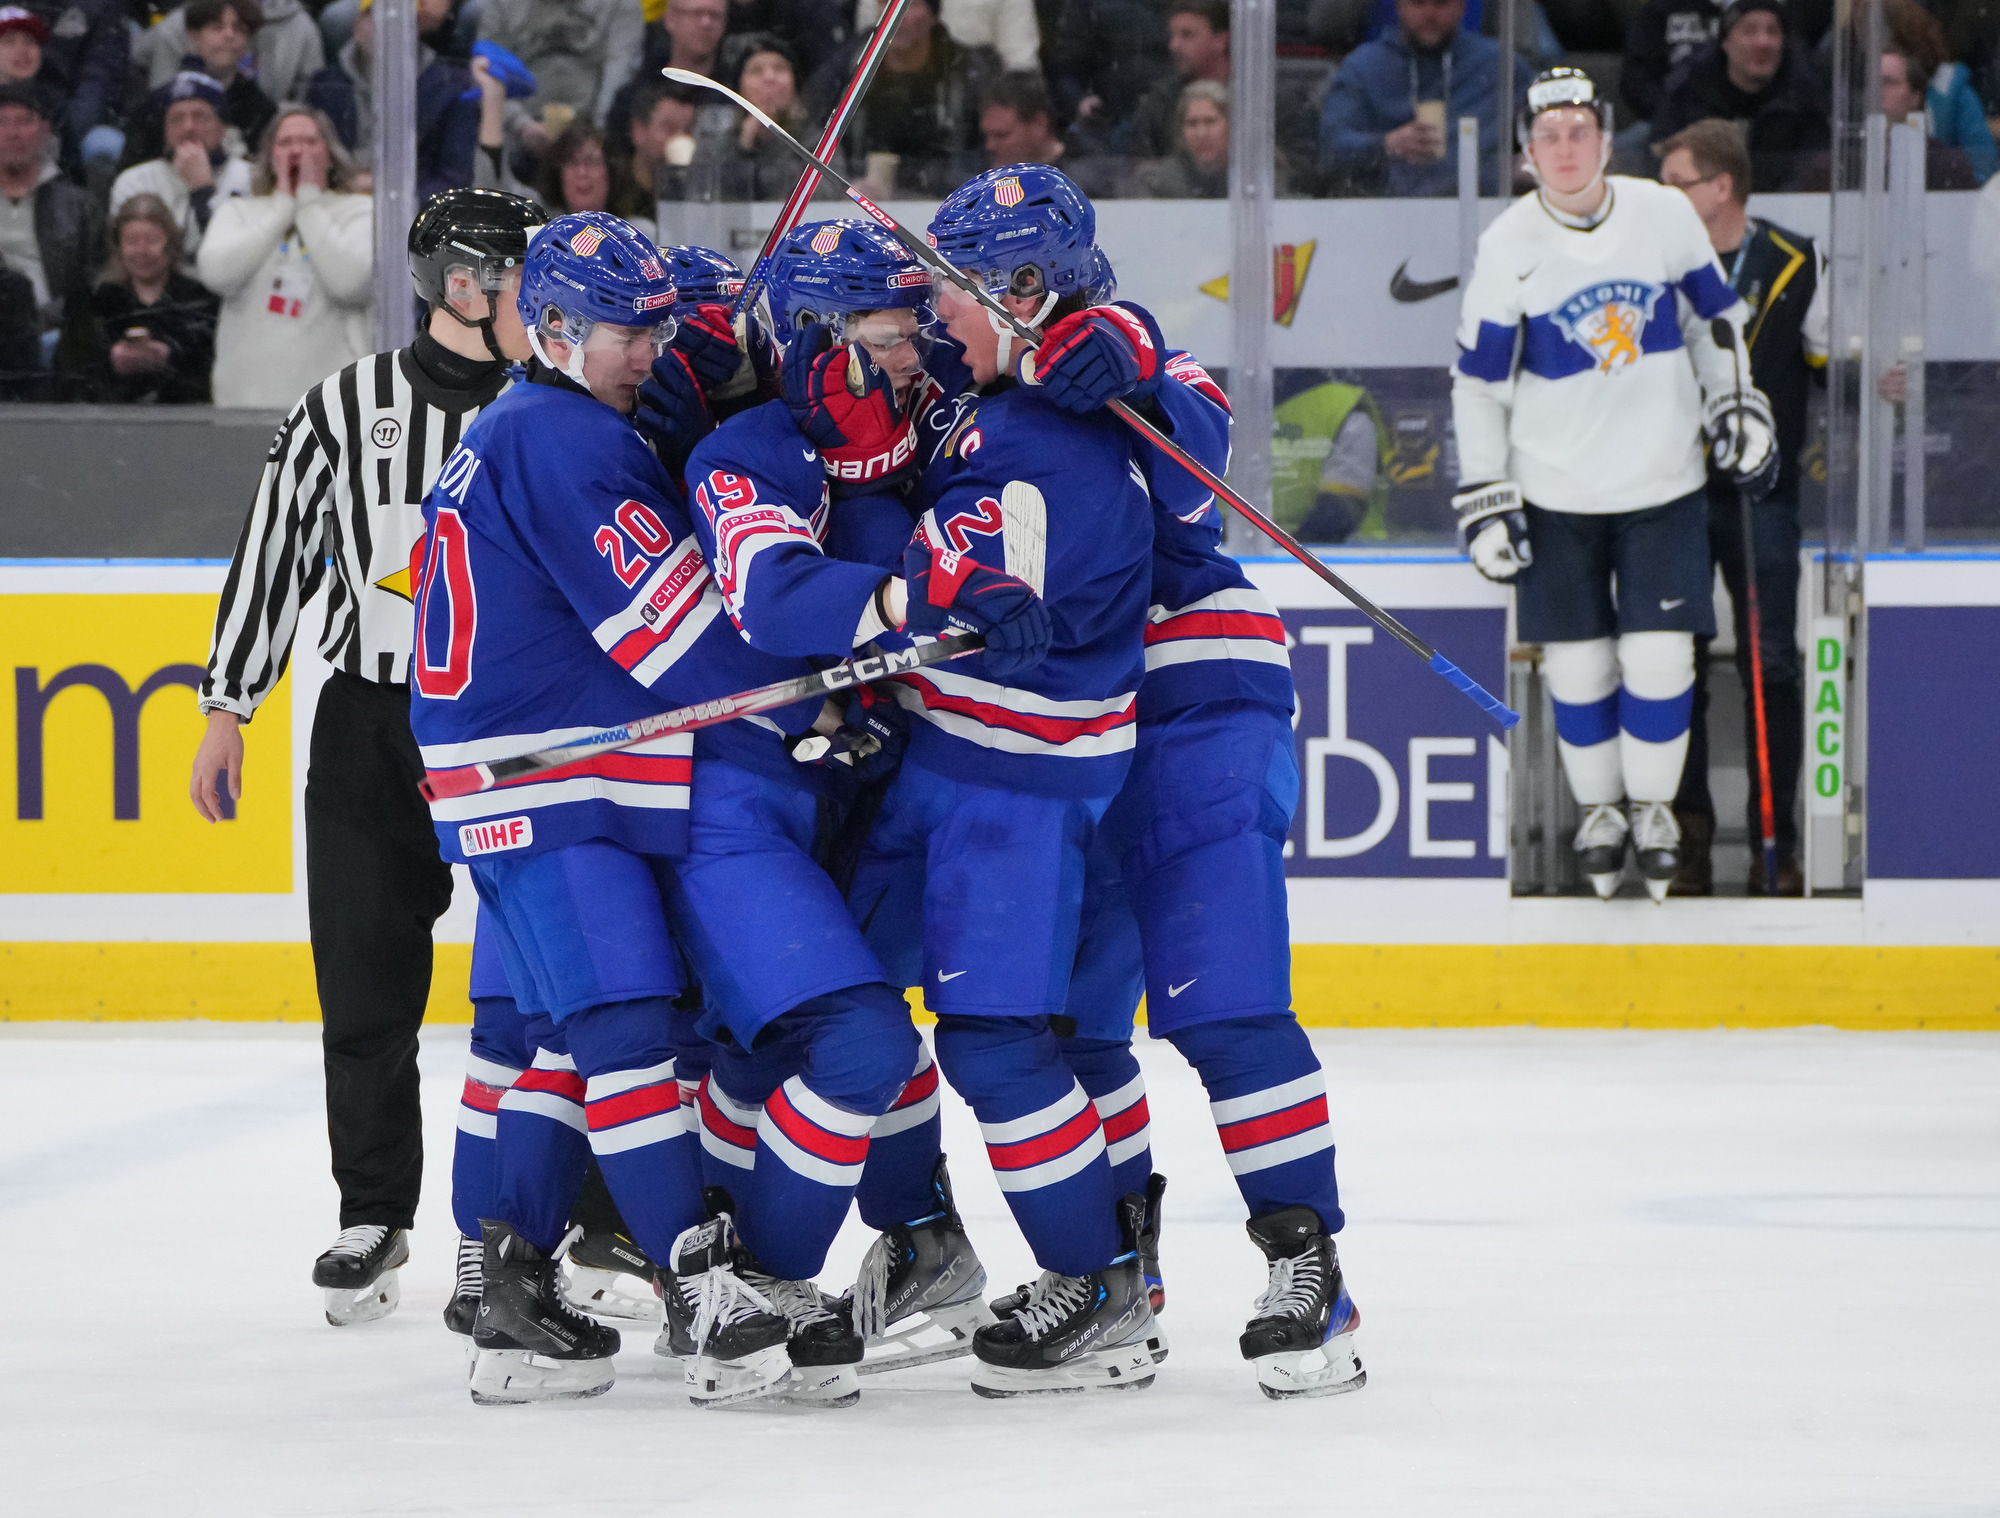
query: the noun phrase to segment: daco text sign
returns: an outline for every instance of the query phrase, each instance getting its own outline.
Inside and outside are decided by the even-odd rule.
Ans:
[[[253,728],[244,799],[231,820],[213,826],[198,817],[187,796],[190,763],[205,724],[194,705],[215,613],[214,594],[29,594],[0,595],[0,767],[0,894],[289,893],[293,886],[290,681],[286,679],[263,705]]]

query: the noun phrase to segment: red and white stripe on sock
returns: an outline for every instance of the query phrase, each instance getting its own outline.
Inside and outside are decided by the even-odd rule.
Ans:
[[[939,1075],[929,1049],[919,1038],[920,1047],[915,1072],[889,1109],[876,1120],[871,1132],[871,1138],[881,1139],[905,1132],[935,1118],[939,1110]]]
[[[1109,1163],[1115,1168],[1131,1159],[1150,1147],[1150,1114],[1143,1074],[1135,1074],[1129,1082],[1115,1090],[1095,1098],[1094,1103],[1101,1121]]]
[[[1232,1173],[1239,1176],[1281,1164],[1330,1148],[1334,1141],[1329,1121],[1323,1073],[1317,1070],[1305,1076],[1241,1096],[1211,1102],[1211,1111]]]
[[[650,1067],[605,1072],[591,1076],[586,1083],[586,1112],[592,1151],[601,1156],[621,1153],[680,1137],[692,1131],[689,1115],[682,1106],[672,1058]]]
[[[741,1103],[732,1098],[717,1085],[711,1072],[700,1084],[697,1104],[702,1148],[709,1155],[724,1163],[746,1171],[754,1168],[758,1128],[763,1112],[762,1104]]]
[[[587,1135],[589,1128],[585,1111],[586,1087],[570,1056],[537,1048],[531,1068],[520,1073],[511,1087],[500,1097],[496,1110],[528,1113],[541,1116]]]
[[[486,1059],[475,1053],[469,1054],[457,1122],[458,1129],[480,1139],[495,1140],[497,1132],[497,1114],[502,1097],[522,1074],[520,1070]]]
[[[756,1131],[759,1144],[795,1174],[827,1186],[850,1189],[858,1184],[869,1147],[869,1132],[878,1119],[838,1108],[812,1092],[800,1076],[792,1076],[766,1100]]]
[[[1009,1192],[1030,1191],[1057,1184],[1080,1171],[1106,1151],[1105,1135],[1097,1107],[1074,1080],[1070,1090],[1054,1103],[1015,1120],[979,1124],[1000,1189]]]

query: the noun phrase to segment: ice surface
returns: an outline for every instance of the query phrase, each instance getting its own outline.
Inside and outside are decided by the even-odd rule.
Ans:
[[[1192,1074],[1164,1044],[1144,1048],[1159,1165],[1171,1176],[1164,1245],[1173,1351],[1151,1392],[1023,1404],[976,1400],[958,1362],[870,1380],[856,1409],[817,1413],[693,1410],[635,1332],[611,1393],[588,1404],[481,1410],[465,1395],[463,1349],[437,1321],[452,1277],[449,1159],[463,1030],[441,1030],[424,1040],[429,1183],[397,1314],[350,1330],[327,1328],[307,1272],[335,1231],[315,1031],[15,1028],[0,1052],[0,1511],[9,1514],[674,1514],[1071,1514],[1802,1515],[1869,1518],[2000,1513],[2000,1040],[1989,1036],[1734,1033],[1354,1032],[1316,1035],[1328,1068],[1351,1222],[1341,1241],[1371,1383],[1356,1395],[1279,1406],[1259,1396],[1234,1342],[1262,1274]],[[999,1288],[1030,1273],[963,1108],[947,1097],[946,1123],[962,1205]],[[827,1278],[849,1276],[866,1241],[850,1227]]]

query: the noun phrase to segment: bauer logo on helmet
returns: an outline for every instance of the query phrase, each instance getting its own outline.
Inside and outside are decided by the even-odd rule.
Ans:
[[[1010,207],[1020,204],[1024,198],[1024,190],[1018,177],[1007,177],[997,181],[993,189],[993,196],[996,203],[1005,207]]]
[[[1609,281],[1588,287],[1567,299],[1552,314],[1552,319],[1567,338],[1587,350],[1595,359],[1597,372],[1608,374],[1635,364],[1643,354],[1643,334],[1665,289],[1643,281]]]
[[[580,229],[570,237],[570,249],[579,256],[587,258],[593,256],[605,239],[606,234],[603,229],[593,226],[587,226]]]

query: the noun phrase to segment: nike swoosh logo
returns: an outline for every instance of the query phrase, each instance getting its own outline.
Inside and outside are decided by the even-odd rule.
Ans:
[[[805,461],[810,463],[817,460],[817,455],[816,450],[810,449],[806,449],[803,455]]]
[[[1532,276],[1536,271],[1535,267],[1530,270],[1517,275],[1517,281],[1524,281]]]
[[[1197,977],[1178,986],[1170,986],[1168,992],[1169,998],[1176,998],[1197,981]]]
[[[1670,611],[1684,605],[1687,598],[1683,597],[1670,600],[1662,599],[1659,608],[1663,611]]]
[[[938,972],[938,979],[940,983],[944,983],[970,972],[965,971],[949,972]]]
[[[1459,282],[1456,276],[1434,281],[1413,281],[1406,276],[1407,260],[1392,275],[1389,286],[1391,298],[1400,303],[1419,303],[1456,289]]]

